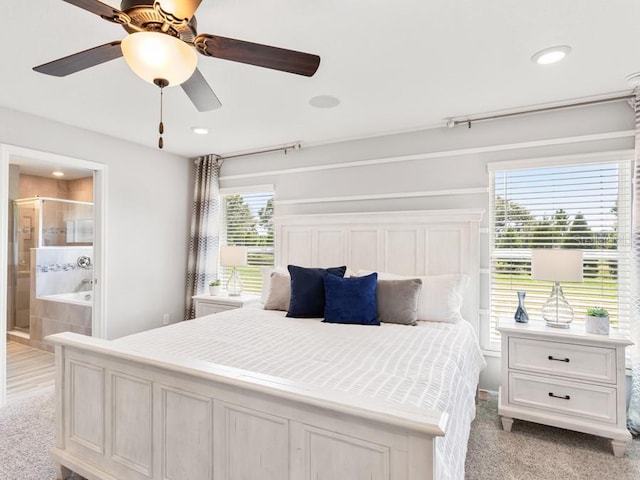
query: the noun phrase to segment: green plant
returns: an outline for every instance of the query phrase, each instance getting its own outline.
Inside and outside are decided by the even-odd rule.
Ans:
[[[221,283],[219,279],[212,281],[208,284],[211,286],[220,286]]]
[[[595,307],[593,308],[589,308],[587,311],[587,315],[595,317],[608,317],[609,315],[608,311],[606,309],[599,307]]]

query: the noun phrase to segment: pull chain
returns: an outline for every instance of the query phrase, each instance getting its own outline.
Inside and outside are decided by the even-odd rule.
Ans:
[[[162,136],[164,132],[163,117],[163,89],[168,85],[168,81],[164,79],[154,79],[154,83],[160,88],[160,111],[159,134],[160,134],[158,142],[158,149],[162,149],[164,145],[163,138]]]
[[[163,88],[161,85],[160,90],[160,113],[159,134],[160,134],[158,144],[158,146],[161,150],[163,147],[163,141],[162,134],[164,133],[163,116]]]

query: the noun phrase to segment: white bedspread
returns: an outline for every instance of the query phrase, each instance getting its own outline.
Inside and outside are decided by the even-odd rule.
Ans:
[[[114,343],[142,353],[159,353],[177,358],[194,358],[262,373],[328,388],[447,412],[450,416],[445,437],[437,442],[442,478],[464,480],[464,467],[470,423],[475,415],[475,395],[479,373],[486,365],[472,328],[467,322],[452,324],[436,322],[421,322],[415,327],[383,323],[380,327],[323,323],[318,319],[300,319],[286,318],[283,312],[266,311],[258,308],[245,308],[220,313],[117,339]]]

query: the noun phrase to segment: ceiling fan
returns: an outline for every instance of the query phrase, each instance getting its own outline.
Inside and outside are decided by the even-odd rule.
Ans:
[[[320,57],[316,55],[214,35],[197,33],[197,23],[194,14],[202,0],[122,0],[120,10],[96,0],[62,0],[99,16],[105,20],[121,25],[130,35],[121,41],[115,41],[34,67],[37,72],[62,77],[123,56],[132,69],[143,78],[161,87],[179,84],[199,111],[208,111],[220,107],[221,103],[196,66],[197,60],[192,46],[202,55],[238,62],[310,77],[314,75],[320,63]],[[151,33],[156,38],[166,42],[173,42],[173,48],[181,51],[171,62],[162,78],[152,78],[156,72],[139,71],[127,50],[136,50],[136,46],[126,45]],[[180,55],[193,58],[188,60],[191,71],[181,78],[166,78],[179,70],[178,59]],[[138,47],[137,53],[141,61],[150,60],[144,57],[152,54]]]

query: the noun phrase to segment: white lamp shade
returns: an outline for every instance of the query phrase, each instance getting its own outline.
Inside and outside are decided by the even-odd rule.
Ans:
[[[533,279],[563,282],[583,282],[583,254],[582,250],[567,249],[557,249],[536,249],[532,250],[531,275]]]
[[[221,266],[247,266],[247,248],[242,246],[220,246],[220,262]]]
[[[197,55],[193,48],[181,40],[168,34],[157,32],[135,32],[124,38],[121,43],[121,48],[125,59],[130,68],[139,76],[147,82],[154,83],[155,78],[167,80],[169,86],[174,86],[182,84],[191,77],[197,65]]]

